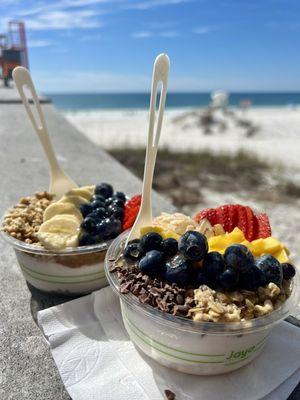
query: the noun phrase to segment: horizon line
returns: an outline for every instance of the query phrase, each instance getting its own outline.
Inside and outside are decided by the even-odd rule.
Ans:
[[[129,92],[123,91],[119,92],[115,91],[108,92],[96,91],[91,91],[87,92],[83,91],[52,91],[54,92],[48,91],[42,91],[40,92],[46,95],[88,95],[126,95],[130,94],[135,95],[147,95],[151,92],[150,91],[127,91]],[[221,90],[220,91],[229,93],[229,95],[234,94],[300,94],[300,89],[296,90],[253,90],[237,90],[239,91]],[[210,94],[214,92],[220,90],[214,90],[200,91],[181,91],[183,90],[175,91],[168,91],[168,95],[177,94]]]

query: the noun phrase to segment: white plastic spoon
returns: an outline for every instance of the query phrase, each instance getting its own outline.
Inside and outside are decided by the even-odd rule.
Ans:
[[[46,124],[35,88],[29,72],[25,67],[16,67],[13,71],[13,78],[21,98],[30,120],[39,138],[49,163],[50,169],[50,177],[49,192],[55,194],[57,199],[63,196],[68,191],[79,186],[68,176],[64,172],[58,163],[53,147],[51,143]],[[24,92],[24,85],[30,90],[36,112],[37,118],[34,115],[31,109],[28,98]]]
[[[170,63],[169,58],[166,54],[160,54],[156,59],[154,63],[152,81],[150,103],[149,122],[148,139],[146,153],[142,192],[142,200],[140,209],[138,215],[127,239],[126,246],[129,241],[139,237],[141,227],[147,225],[151,225],[152,221],[152,196],[151,198],[153,177],[157,152],[160,136],[164,112],[167,88],[167,83]],[[155,111],[156,107],[157,91],[159,82],[162,83],[156,131],[154,136]]]

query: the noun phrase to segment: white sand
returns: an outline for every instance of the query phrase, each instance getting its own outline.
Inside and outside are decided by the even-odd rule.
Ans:
[[[279,108],[253,108],[247,111],[243,118],[242,110],[232,109],[234,116],[225,115],[219,111],[213,113],[216,123],[212,125],[212,134],[204,134],[203,125],[199,125],[200,117],[204,110],[199,110],[192,115],[190,110],[172,110],[166,112],[160,143],[161,147],[168,148],[174,151],[196,151],[208,149],[217,153],[222,152],[234,153],[240,150],[257,153],[260,157],[273,161],[280,162],[291,167],[300,169],[300,108],[277,107]],[[68,120],[72,123],[92,141],[105,148],[141,147],[145,146],[148,123],[148,111],[123,111],[109,111],[69,112],[65,114]],[[246,137],[246,129],[237,124],[237,119],[245,118],[258,128],[257,132],[252,138]],[[221,131],[224,122],[227,127]]]

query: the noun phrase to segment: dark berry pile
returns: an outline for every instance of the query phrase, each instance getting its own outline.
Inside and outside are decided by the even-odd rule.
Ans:
[[[110,184],[104,183],[95,186],[95,192],[90,202],[80,206],[80,210],[84,219],[83,220],[81,226],[81,232],[79,240],[79,246],[91,245],[115,238],[122,232],[122,221],[124,214],[124,210],[126,199],[125,194],[121,192],[114,193],[113,188]]]
[[[148,233],[141,238],[130,242],[124,250],[124,259],[129,263],[137,265],[140,271],[150,277],[155,278],[184,287],[191,286],[195,289],[204,284],[212,288],[226,291],[241,290],[254,290],[271,282],[281,287],[283,279],[291,279],[295,274],[295,268],[290,264],[280,264],[278,260],[271,255],[266,254],[255,260],[249,249],[241,244],[234,244],[228,247],[223,255],[217,252],[208,252],[208,245],[206,237],[201,233],[194,231],[189,231],[180,237],[178,243],[174,238],[163,239],[158,233],[152,232]]]

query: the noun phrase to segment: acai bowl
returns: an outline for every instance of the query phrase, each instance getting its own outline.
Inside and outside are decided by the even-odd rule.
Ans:
[[[22,197],[16,205],[11,208],[3,215],[1,232],[4,240],[13,247],[21,270],[25,278],[32,286],[43,291],[59,293],[70,295],[85,294],[108,285],[104,270],[104,261],[107,249],[112,240],[133,223],[135,216],[132,211],[134,204],[139,203],[141,197],[135,196],[130,200],[123,192],[115,192],[110,184],[102,183],[101,184],[72,189],[59,199],[47,192],[39,192],[32,196]]]
[[[233,371],[247,364],[257,357],[263,349],[273,328],[291,313],[299,300],[299,274],[291,263],[286,248],[270,234],[265,214],[256,215],[248,206],[248,226],[236,216],[233,223],[227,218],[211,218],[212,208],[209,213],[202,212],[203,218],[198,215],[193,219],[180,214],[169,215],[164,213],[153,221],[152,226],[141,228],[141,238],[129,244],[131,248],[125,247],[127,231],[114,240],[107,252],[105,263],[105,269],[108,280],[112,288],[119,296],[124,324],[132,342],[146,354],[164,366],[186,373],[198,375],[214,375]],[[223,214],[231,209],[231,217],[235,214],[234,210],[245,206],[223,206]],[[234,264],[238,256],[240,263]],[[262,215],[264,222],[259,224]],[[155,252],[164,253],[161,257]],[[201,246],[197,241],[200,237]],[[228,270],[233,271],[231,276]]]

